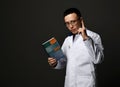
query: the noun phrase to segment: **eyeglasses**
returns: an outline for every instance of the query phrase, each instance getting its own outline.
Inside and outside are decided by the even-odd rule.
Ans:
[[[71,20],[70,22],[65,22],[65,24],[68,28],[70,25],[71,24],[73,26],[77,24],[77,22],[79,19],[75,20]]]

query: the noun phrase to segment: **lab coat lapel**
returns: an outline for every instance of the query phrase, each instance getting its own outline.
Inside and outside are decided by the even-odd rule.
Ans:
[[[80,34],[76,34],[74,38],[74,41],[73,39],[73,35],[70,39],[72,40],[70,40],[71,46],[74,50],[74,47],[76,44],[80,39],[78,39],[82,37],[81,36]]]

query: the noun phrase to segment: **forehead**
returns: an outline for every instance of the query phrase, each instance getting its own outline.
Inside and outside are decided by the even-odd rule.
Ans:
[[[78,18],[76,13],[72,13],[70,14],[69,14],[64,17],[64,21],[67,22],[72,20],[76,20]]]

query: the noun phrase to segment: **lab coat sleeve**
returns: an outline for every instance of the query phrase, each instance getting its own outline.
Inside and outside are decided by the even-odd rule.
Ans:
[[[86,40],[84,42],[86,46],[91,57],[90,57],[93,63],[96,64],[101,63],[102,62],[104,57],[103,50],[104,49],[102,45],[100,36],[98,35],[96,35],[96,36],[92,38],[90,37]]]
[[[56,66],[56,67],[53,68],[55,69],[63,69],[65,67],[66,63],[66,62],[65,58],[63,58],[57,61],[58,62]]]

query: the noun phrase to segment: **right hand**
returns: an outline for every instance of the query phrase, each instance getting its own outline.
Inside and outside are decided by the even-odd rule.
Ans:
[[[55,67],[57,64],[57,60],[55,58],[49,57],[48,60],[48,62],[51,67]]]

